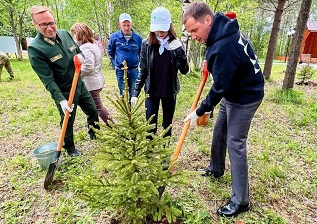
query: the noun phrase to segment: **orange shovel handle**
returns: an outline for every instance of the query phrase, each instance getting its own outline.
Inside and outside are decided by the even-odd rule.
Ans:
[[[203,63],[202,74],[202,78],[198,89],[193,103],[191,107],[190,112],[194,111],[196,108],[201,95],[203,89],[207,79],[208,75],[207,63],[206,60]],[[189,129],[191,120],[188,120],[185,124],[182,131],[181,135],[176,148],[172,157],[171,163],[172,161],[172,163],[177,160],[177,159],[179,155],[185,138],[188,130]]]
[[[74,58],[75,71],[74,75],[70,92],[68,102],[68,106],[71,107],[73,102],[74,97],[77,86],[77,84],[81,68],[81,64],[77,55],[75,55]],[[57,149],[57,151],[61,151],[63,144],[66,131],[70,113],[67,109],[63,120],[62,129],[60,135],[58,144]]]

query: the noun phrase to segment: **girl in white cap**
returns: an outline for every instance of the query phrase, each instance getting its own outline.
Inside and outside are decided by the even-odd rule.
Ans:
[[[160,102],[162,102],[163,118],[162,125],[164,129],[168,128],[172,123],[175,110],[177,93],[179,92],[180,88],[179,80],[177,74],[179,70],[183,74],[185,74],[189,71],[189,67],[185,53],[181,42],[176,39],[176,33],[172,24],[170,13],[165,7],[157,7],[152,11],[151,16],[150,33],[147,39],[143,42],[141,50],[140,70],[131,99],[131,103],[136,103],[142,88],[144,85],[145,93],[149,96],[145,102],[147,121],[153,114],[154,116],[151,123],[156,125],[152,132],[156,134],[157,128],[158,113]],[[171,128],[166,134],[166,136],[171,136]]]

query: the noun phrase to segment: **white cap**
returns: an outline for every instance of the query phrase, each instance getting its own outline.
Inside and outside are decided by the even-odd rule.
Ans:
[[[122,13],[119,17],[119,22],[121,23],[125,21],[133,22],[132,21],[132,19],[130,15],[126,13]]]
[[[170,28],[171,18],[170,13],[167,8],[162,7],[158,7],[154,9],[151,14],[151,19],[150,30],[151,32],[162,31],[168,31]]]

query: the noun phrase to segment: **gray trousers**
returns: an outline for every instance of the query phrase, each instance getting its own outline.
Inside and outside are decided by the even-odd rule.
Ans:
[[[228,147],[228,150],[231,168],[232,186],[232,192],[231,201],[239,205],[244,205],[250,202],[249,193],[248,166],[247,157],[247,147],[246,143],[252,119],[262,100],[250,104],[242,105],[230,102],[223,98],[220,104],[219,112],[216,123],[214,127],[211,149],[211,155],[210,164],[208,168],[209,169],[219,173],[223,173],[225,169],[225,164],[226,150]]]

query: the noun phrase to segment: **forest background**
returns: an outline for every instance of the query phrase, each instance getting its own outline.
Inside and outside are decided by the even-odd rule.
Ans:
[[[150,15],[152,10],[158,6],[163,6],[169,9],[171,13],[173,23],[180,38],[182,31],[182,25],[181,21],[183,10],[183,3],[190,1],[176,0],[136,0],[132,1],[126,0],[47,0],[43,1],[35,0],[1,0],[0,9],[0,36],[14,36],[18,42],[23,44],[23,38],[28,37],[35,37],[36,31],[32,24],[29,14],[29,10],[32,5],[45,5],[50,7],[53,11],[55,15],[58,28],[69,30],[72,24],[76,22],[86,22],[96,33],[100,33],[104,41],[108,38],[111,33],[118,30],[118,18],[121,13],[125,12],[131,14],[133,21],[133,29],[145,39],[149,33]],[[267,52],[273,22],[276,13],[284,13],[281,18],[275,55],[287,55],[289,48],[289,44],[290,32],[295,29],[296,21],[300,8],[301,1],[297,0],[236,0],[206,0],[214,12],[224,12],[232,11],[236,12],[241,30],[251,42],[259,58],[264,58]],[[309,15],[309,20],[317,20],[317,1],[313,0],[311,9]],[[283,8],[279,9],[279,2],[284,2]]]
[[[179,194],[177,204],[183,211],[184,223],[316,223],[317,185],[316,172],[316,138],[317,116],[316,89],[312,86],[297,86],[289,91],[280,91],[286,67],[285,63],[273,64],[271,79],[265,83],[266,92],[264,101],[257,113],[251,128],[249,143],[250,179],[252,210],[234,219],[219,219],[215,213],[216,209],[230,196],[230,166],[227,161],[225,177],[220,180],[201,178],[194,180],[185,189],[174,189],[174,194]],[[31,68],[26,55],[21,53],[16,60],[11,54],[11,63],[17,78],[11,80],[3,75],[0,91],[0,113],[2,126],[0,133],[0,223],[109,223],[110,215],[108,211],[93,210],[79,199],[77,189],[71,185],[73,177],[84,171],[76,167],[86,164],[86,159],[98,150],[93,142],[90,142],[85,132],[85,116],[80,111],[76,120],[76,141],[86,156],[74,160],[64,155],[62,168],[56,175],[57,182],[54,190],[47,192],[42,188],[44,175],[32,153],[37,146],[56,140],[60,131],[57,121],[58,115],[55,107],[48,94]],[[24,37],[34,37],[36,33],[29,15],[29,8],[33,5],[47,5],[52,9],[56,17],[58,27],[67,30],[76,22],[85,22],[96,32],[101,33],[105,41],[112,32],[118,31],[118,17],[123,11],[132,15],[135,30],[145,38],[149,34],[150,13],[156,6],[163,5],[171,11],[173,23],[180,38],[182,30],[181,22],[183,1],[172,0],[160,1],[136,1],[54,0],[39,1],[31,0],[0,0],[0,36],[15,36],[22,45]],[[206,1],[214,11],[236,11],[242,32],[251,40],[263,67],[264,59],[269,48],[269,40],[272,33],[272,26],[279,1]],[[180,158],[180,165],[187,170],[194,170],[195,167],[208,164],[210,149],[210,138],[215,119],[211,119],[208,127],[191,129],[186,139]],[[182,89],[179,96],[173,129],[173,143],[176,143],[182,128],[182,121],[187,113],[200,80],[200,72],[194,72],[180,78]],[[302,1],[291,1],[286,1],[278,33],[278,40],[274,55],[287,55],[291,36],[287,34],[294,29]],[[102,93],[104,103],[115,114],[115,110],[109,103],[106,97],[117,91],[115,76],[109,65],[109,60],[105,55],[103,71],[106,79],[106,86]],[[309,20],[317,20],[317,0],[313,1],[309,14]],[[209,79],[206,85],[210,86],[212,81]],[[313,75],[312,80],[317,80]]]

